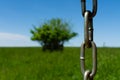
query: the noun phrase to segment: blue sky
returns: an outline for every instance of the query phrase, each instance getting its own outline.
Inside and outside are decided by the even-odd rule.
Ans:
[[[73,25],[72,29],[79,34],[78,36],[72,39],[64,45],[69,46],[80,46],[84,39],[83,34],[84,36],[84,19],[81,14],[81,7],[80,0],[0,0],[0,46],[38,46],[40,45],[36,42],[31,41],[30,38],[31,36],[30,29],[33,29],[33,25],[39,26],[41,22],[53,18],[61,18],[70,21]],[[119,11],[120,5],[119,7],[120,0],[115,0],[117,1],[111,0],[98,0],[98,9],[97,14],[94,18],[94,41],[96,42],[97,46],[103,46],[104,43],[106,47],[107,46],[114,47],[119,47],[120,45],[120,9]],[[87,2],[87,8],[91,10],[91,4],[92,0],[85,0],[90,2]]]

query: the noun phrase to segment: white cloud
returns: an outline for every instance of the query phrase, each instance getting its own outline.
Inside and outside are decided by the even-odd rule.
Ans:
[[[25,40],[25,41],[30,39],[26,36],[18,34],[8,33],[0,33],[0,40],[16,40],[14,41],[19,40]]]
[[[6,33],[2,32],[1,34],[0,32],[0,45],[1,47],[8,46],[38,46],[40,45],[35,42],[31,41],[29,36],[22,35],[20,34]]]
[[[30,36],[20,35],[22,34],[10,33],[0,32],[0,47],[14,47],[18,46],[16,47],[21,46],[26,46],[24,47],[31,46],[40,46],[37,42],[33,41],[30,40]],[[65,43],[65,46],[80,46],[80,42],[81,43],[79,39],[81,38],[78,37],[76,38],[74,38],[70,40],[70,41]]]

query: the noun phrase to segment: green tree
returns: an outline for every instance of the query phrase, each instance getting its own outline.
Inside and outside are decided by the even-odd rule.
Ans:
[[[70,26],[71,26],[68,22],[63,20],[59,18],[54,19],[53,17],[53,19],[45,21],[43,24],[38,27],[34,26],[34,28],[35,29],[31,30],[32,35],[31,40],[36,41],[38,41],[42,46],[43,50],[49,49],[50,50],[62,50],[64,46],[64,44],[65,42],[70,40],[71,38],[76,36],[78,34],[76,33],[71,31]]]

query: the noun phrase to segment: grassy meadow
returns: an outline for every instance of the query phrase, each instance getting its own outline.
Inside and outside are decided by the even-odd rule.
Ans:
[[[0,80],[83,80],[83,79],[80,68],[80,58],[79,60],[80,52],[80,48],[72,47],[63,49],[65,50],[61,52],[48,52],[50,51],[43,52],[42,53],[41,48],[37,47],[35,48],[0,48]],[[120,80],[120,48],[98,48],[98,56],[97,54],[98,60],[98,69],[95,77],[94,80]],[[87,69],[91,69],[92,65],[92,61],[91,57],[92,51],[91,49],[87,49],[86,54],[86,67]]]

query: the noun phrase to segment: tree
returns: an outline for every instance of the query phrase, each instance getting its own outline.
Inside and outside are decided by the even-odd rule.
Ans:
[[[36,41],[38,41],[42,46],[43,50],[48,50],[46,49],[51,50],[62,50],[64,46],[64,44],[65,42],[70,40],[71,38],[76,36],[78,34],[76,33],[71,31],[70,26],[71,26],[68,22],[63,20],[59,18],[54,19],[54,18],[50,20],[48,20],[38,27],[34,26],[34,30],[31,30],[32,35],[31,40]]]

